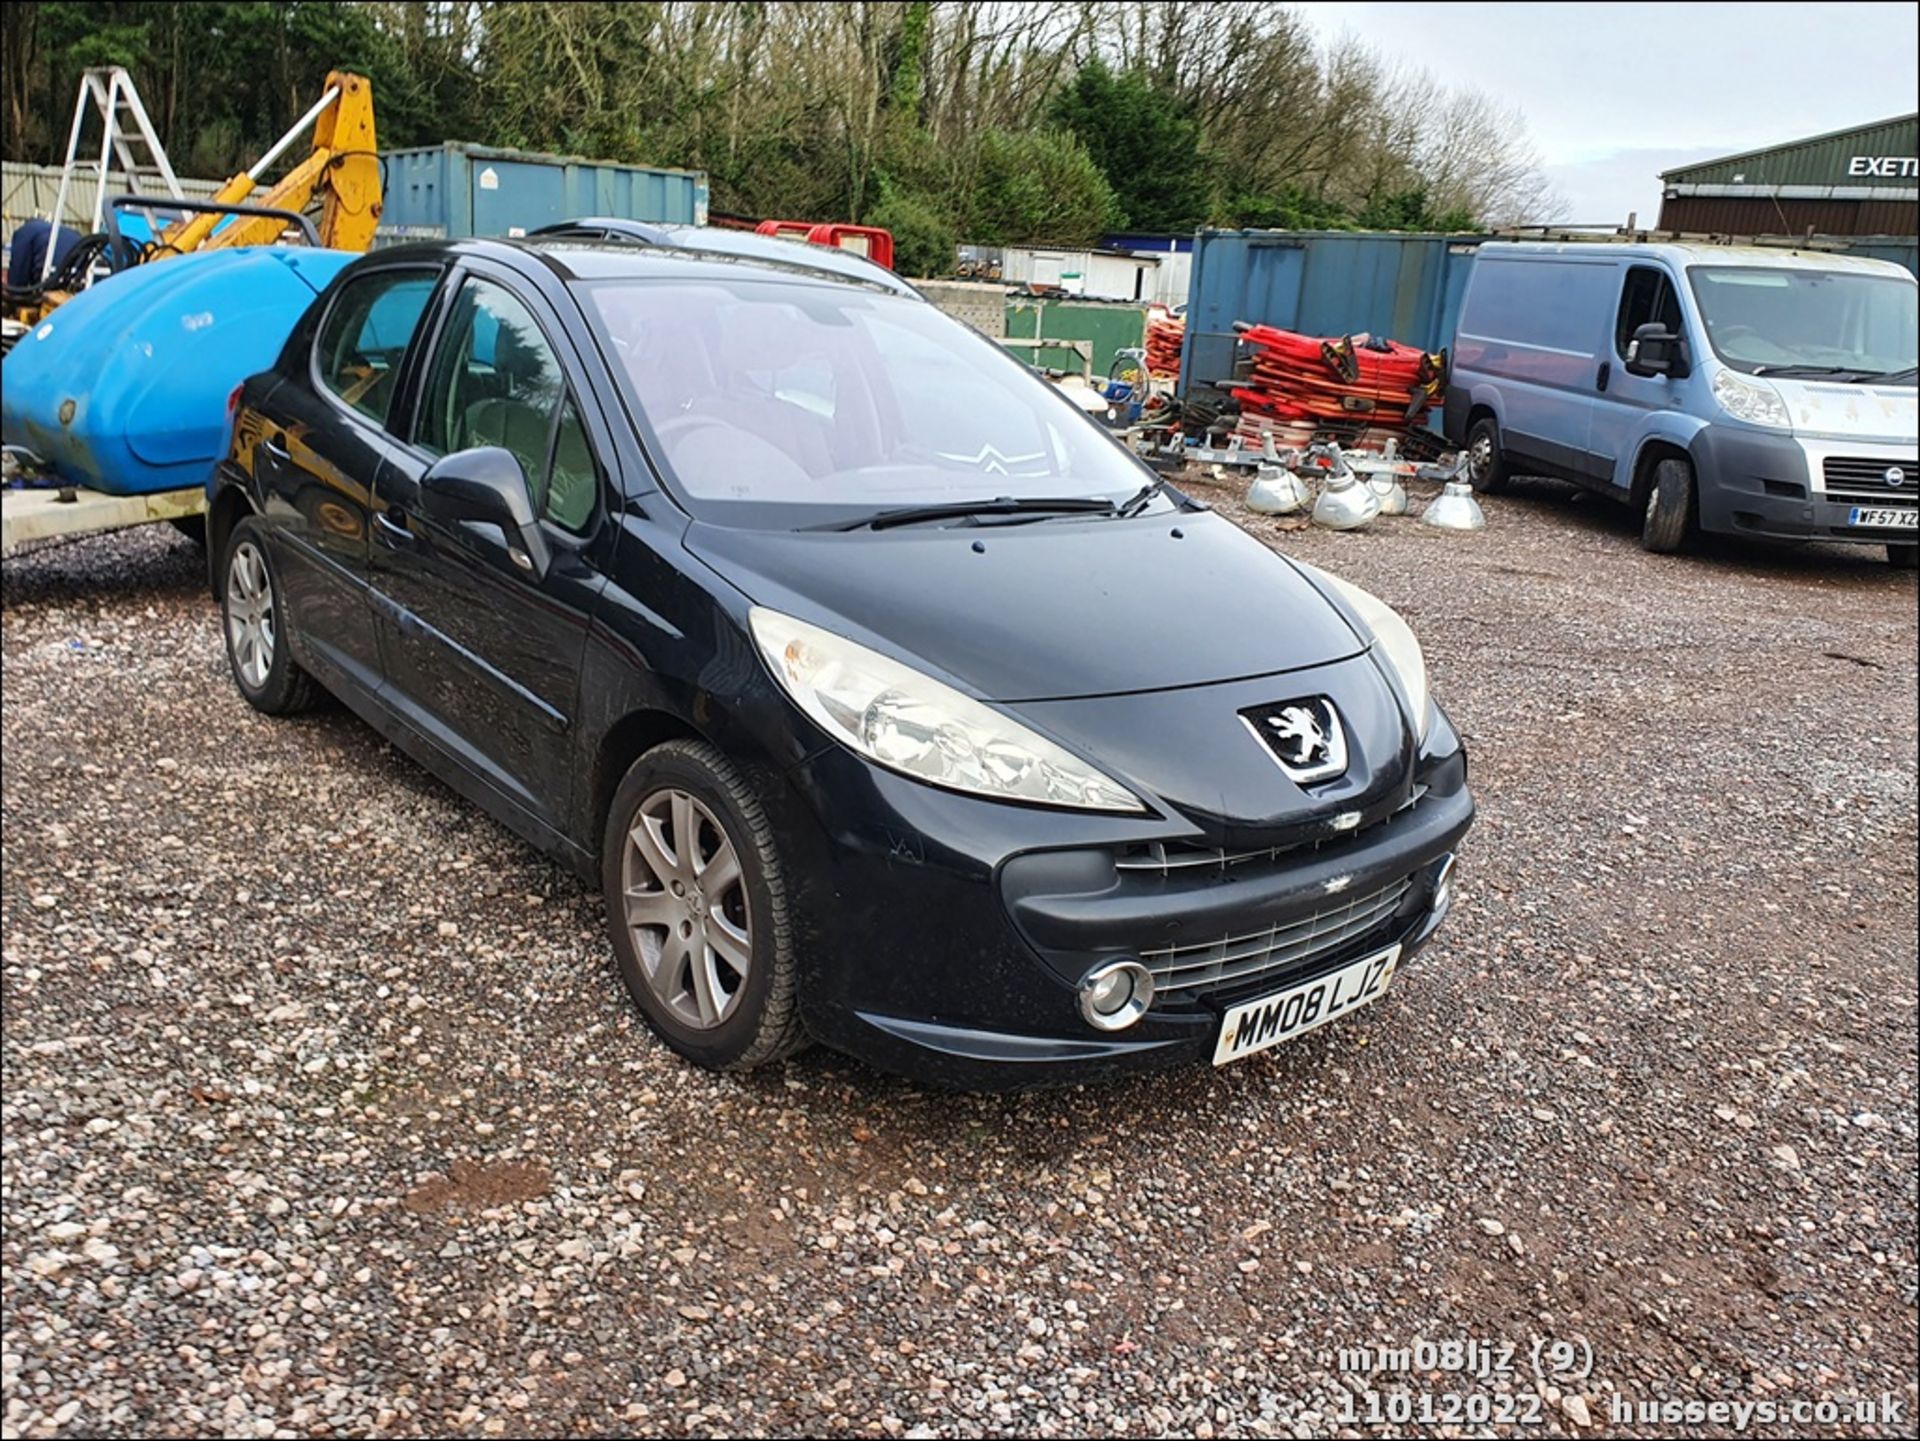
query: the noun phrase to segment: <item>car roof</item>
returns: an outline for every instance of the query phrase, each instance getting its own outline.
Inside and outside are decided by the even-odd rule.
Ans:
[[[509,239],[478,237],[413,241],[381,247],[360,257],[355,269],[425,260],[447,263],[464,258],[489,258],[530,276],[539,271],[563,281],[620,279],[739,280],[744,270],[761,278],[831,287],[854,287],[924,301],[920,293],[897,276],[857,256],[806,245],[791,245],[798,257],[779,252],[767,256],[731,253],[728,249],[636,242],[630,239],[583,238],[557,233]],[[806,254],[817,250],[825,264]],[[768,244],[777,243],[766,237],[754,237]]]

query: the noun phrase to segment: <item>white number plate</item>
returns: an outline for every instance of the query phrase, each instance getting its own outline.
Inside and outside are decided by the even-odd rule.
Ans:
[[[1870,507],[1855,506],[1850,511],[1849,524],[1858,527],[1887,528],[1915,530],[1920,527],[1920,509],[1910,508]]]
[[[1381,997],[1390,985],[1401,948],[1397,945],[1277,994],[1237,1005],[1224,1015],[1214,1058],[1216,1066],[1262,1051],[1300,1035]]]

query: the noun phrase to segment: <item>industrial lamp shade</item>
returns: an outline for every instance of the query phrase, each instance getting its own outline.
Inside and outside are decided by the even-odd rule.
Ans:
[[[1311,514],[1312,523],[1334,530],[1350,530],[1366,525],[1381,513],[1383,499],[1371,487],[1350,473],[1330,474]]]
[[[1312,502],[1312,492],[1303,480],[1284,465],[1262,464],[1248,491],[1245,503],[1249,509],[1261,514],[1280,515],[1294,513]]]
[[[1444,529],[1463,531],[1477,531],[1485,528],[1486,520],[1469,484],[1460,480],[1446,483],[1441,494],[1429,503],[1421,518],[1424,524]]]
[[[1396,473],[1384,476],[1368,477],[1368,484],[1381,499],[1381,515],[1392,516],[1403,516],[1409,512],[1409,498],[1404,483]]]

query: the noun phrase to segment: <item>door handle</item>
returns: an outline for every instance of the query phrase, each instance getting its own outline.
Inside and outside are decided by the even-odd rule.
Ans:
[[[390,513],[377,511],[372,515],[375,530],[390,548],[412,550],[417,546],[416,538],[404,523],[404,514],[397,511]],[[395,516],[402,517],[396,521]]]
[[[291,462],[290,452],[278,436],[264,436],[259,443],[261,448],[273,459],[280,462]]]
[[[1611,366],[1610,362],[1604,361],[1599,366],[1595,382],[1597,390],[1603,392],[1607,390],[1610,377]]]

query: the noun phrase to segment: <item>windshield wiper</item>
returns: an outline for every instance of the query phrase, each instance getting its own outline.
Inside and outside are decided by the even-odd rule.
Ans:
[[[1871,377],[1873,372],[1862,372],[1856,367],[1820,365],[1783,364],[1756,366],[1751,373],[1757,375],[1795,377],[1828,376],[1849,376],[1857,379]]]
[[[1144,485],[1116,509],[1115,514],[1122,518],[1130,518],[1140,513],[1150,504],[1154,497],[1163,492],[1169,486],[1166,476],[1159,476]]]
[[[969,519],[984,515],[1114,513],[1116,508],[1111,499],[1090,497],[1020,498],[1002,496],[886,510],[852,520],[831,522],[805,528],[818,530],[849,531],[864,529],[878,530],[948,519]]]
[[[1173,487],[1169,476],[1161,475],[1144,485],[1115,509],[1114,514],[1120,518],[1130,518],[1143,512],[1155,497],[1162,493],[1169,493],[1178,507],[1190,511],[1204,511],[1210,508],[1206,504]]]
[[[1920,378],[1920,366],[1910,366],[1900,370],[1868,373],[1861,378],[1865,380],[1880,383],[1886,382],[1899,383],[1910,381]]]

